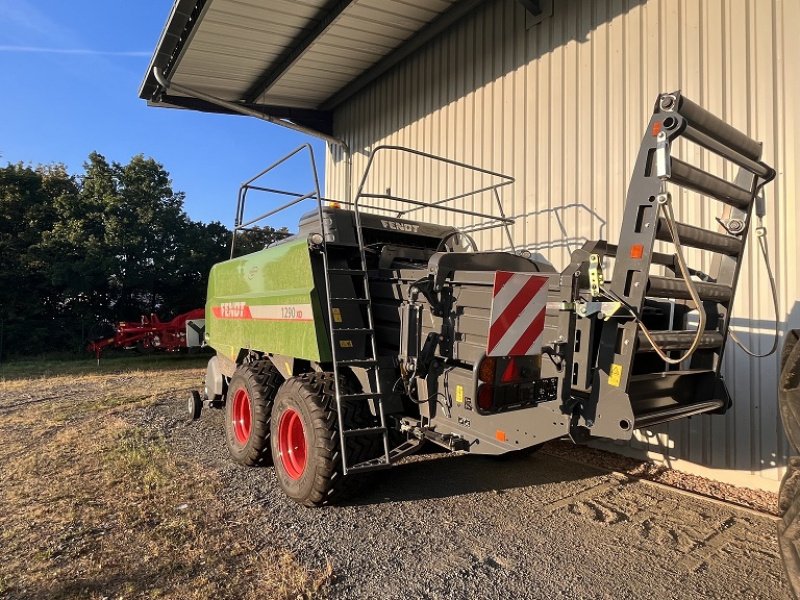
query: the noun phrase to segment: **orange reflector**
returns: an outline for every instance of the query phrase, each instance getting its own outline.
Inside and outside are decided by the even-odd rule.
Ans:
[[[505,432],[501,430],[496,430],[496,432],[495,436],[498,441],[505,442],[507,441],[507,437]]]
[[[633,259],[641,259],[643,256],[643,244],[632,244],[630,251],[630,257]]]
[[[492,383],[494,382],[496,367],[496,359],[492,357],[485,357],[480,364],[478,375],[479,380],[486,383]]]
[[[341,204],[338,202],[329,202],[328,205],[329,208],[339,209],[341,208]]]
[[[652,136],[655,137],[661,132],[663,124],[661,121],[658,121],[653,124],[652,129]]]

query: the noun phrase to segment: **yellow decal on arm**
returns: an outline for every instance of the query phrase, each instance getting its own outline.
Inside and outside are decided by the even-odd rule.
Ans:
[[[615,364],[617,363],[611,365],[610,373],[608,379],[608,383],[610,386],[619,387],[621,382],[622,374],[623,369],[621,364]]]
[[[464,387],[461,385],[457,385],[456,388],[456,402],[460,404],[464,403]]]

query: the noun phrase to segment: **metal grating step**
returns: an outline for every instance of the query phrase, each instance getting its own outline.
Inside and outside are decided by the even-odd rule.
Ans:
[[[339,365],[350,366],[362,367],[366,367],[377,366],[377,361],[373,359],[349,359],[337,361]]]
[[[370,427],[346,430],[343,432],[345,437],[353,437],[365,435],[373,435],[386,433],[388,431],[386,427],[376,426],[378,427]]]
[[[383,397],[383,393],[352,393],[350,394],[340,394],[340,399],[356,400],[379,399]]]
[[[362,462],[347,468],[348,474],[355,473],[361,473],[375,471],[390,468],[392,464],[391,460],[387,460],[385,455],[377,458]]]
[[[369,304],[370,300],[363,298],[359,298],[337,297],[330,298],[332,303],[337,302],[345,303],[362,304]]]
[[[334,328],[333,331],[335,334],[344,333],[366,333],[371,334],[375,331],[371,328]]]
[[[349,275],[354,276],[358,275],[363,277],[366,273],[366,271],[359,269],[335,268],[328,268],[327,271],[329,274],[342,275]]]

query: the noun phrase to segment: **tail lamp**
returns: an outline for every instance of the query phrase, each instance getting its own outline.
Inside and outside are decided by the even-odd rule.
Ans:
[[[532,393],[535,383],[539,378],[541,356],[491,357],[486,356],[479,364],[477,370],[478,387],[476,393],[477,407],[480,412],[495,412],[516,406],[528,404],[534,400]]]

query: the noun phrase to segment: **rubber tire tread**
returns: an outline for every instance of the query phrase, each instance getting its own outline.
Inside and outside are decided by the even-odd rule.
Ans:
[[[310,413],[315,435],[315,444],[308,448],[306,472],[313,468],[315,472],[311,486],[296,486],[285,476],[277,448],[273,441],[273,460],[281,487],[290,498],[306,507],[318,507],[332,504],[350,496],[358,490],[364,478],[356,476],[344,476],[340,447],[340,438],[335,393],[334,374],[330,372],[316,372],[304,374],[288,379],[277,393],[276,404],[284,397],[293,404],[301,401]],[[382,446],[380,437],[376,435],[347,437],[347,451],[348,461],[351,465],[377,457]],[[343,406],[343,420],[347,429],[376,426],[376,419],[369,410],[368,404],[363,401],[344,401]],[[346,383],[341,379],[341,388],[344,394],[351,392]],[[277,435],[278,419],[273,424],[273,435]],[[304,429],[310,425],[304,422]],[[285,482],[292,488],[287,489]]]
[[[225,411],[225,425],[226,441],[231,457],[235,462],[247,466],[259,466],[272,464],[272,456],[270,448],[271,415],[275,396],[283,381],[283,377],[268,358],[246,364],[240,365],[235,372],[228,387]],[[251,417],[252,421],[250,438],[243,449],[237,442],[233,430],[231,416],[233,392],[238,385],[237,379],[242,379],[244,384],[248,387],[251,400]]]

